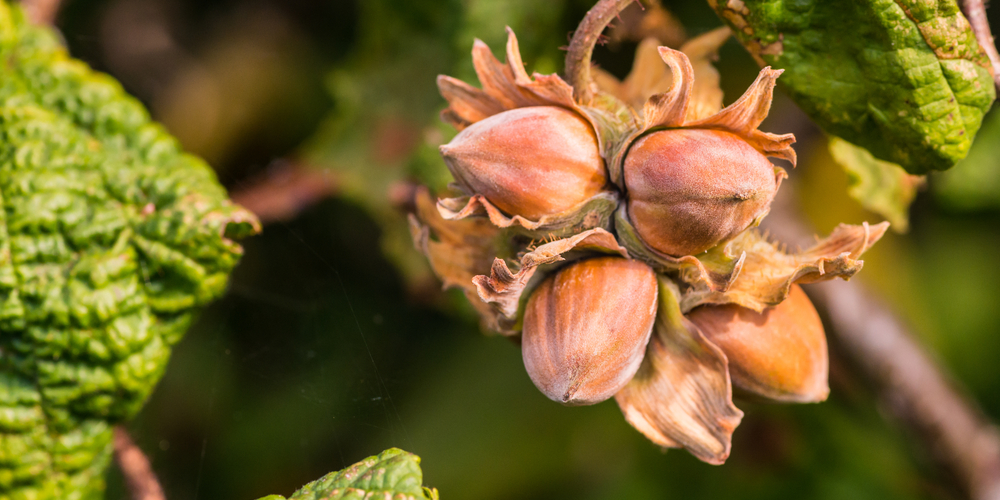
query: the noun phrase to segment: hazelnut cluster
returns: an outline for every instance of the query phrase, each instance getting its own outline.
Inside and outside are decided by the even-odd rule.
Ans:
[[[744,415],[732,402],[733,393],[782,402],[818,402],[828,397],[826,341],[819,316],[797,283],[851,277],[863,266],[858,256],[883,235],[887,225],[841,226],[813,247],[794,254],[771,242],[757,230],[786,174],[766,157],[777,157],[795,163],[794,136],[765,133],[756,129],[768,113],[776,78],[782,73],[766,67],[743,96],[725,109],[711,58],[730,33],[725,27],[695,38],[676,51],[649,41],[640,44],[633,72],[622,82],[600,72],[595,78],[596,96],[583,103],[574,98],[573,88],[557,75],[526,74],[514,34],[508,28],[507,59],[503,64],[477,39],[472,56],[481,89],[445,75],[438,78],[439,89],[450,105],[441,116],[461,132],[439,151],[454,177],[456,196],[435,201],[426,190],[419,191],[411,228],[415,240],[447,287],[460,287],[481,314],[487,329],[519,339],[526,370],[535,384],[548,398],[567,405],[590,405],[615,397],[629,423],[659,446],[685,448],[704,462],[721,463],[730,455],[731,434]]]

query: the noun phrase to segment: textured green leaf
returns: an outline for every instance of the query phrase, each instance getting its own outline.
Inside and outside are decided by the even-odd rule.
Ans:
[[[907,174],[899,165],[874,158],[869,151],[836,137],[830,137],[829,148],[833,159],[844,168],[848,175],[850,183],[848,194],[865,208],[884,217],[897,232],[905,232],[908,228],[908,215],[909,207],[916,195],[918,188],[924,184],[924,177]]]
[[[779,82],[798,104],[828,132],[869,150],[879,159],[896,163],[915,175],[949,168],[966,156],[983,117],[996,97],[988,61],[954,0],[709,0],[716,12],[733,28],[737,37],[760,62],[786,70]]]
[[[172,346],[182,337],[196,309],[221,294],[242,250],[232,239],[256,232],[258,225],[253,215],[230,203],[210,168],[203,161],[182,152],[176,141],[150,119],[145,109],[113,80],[70,58],[51,31],[28,24],[20,10],[0,1],[0,157],[0,349],[0,499],[81,499],[102,497],[104,471],[111,457],[111,427],[137,413],[164,371]]]
[[[375,456],[369,457],[343,470],[331,473],[313,482],[306,485],[286,500],[352,500],[374,499],[399,500],[438,500],[437,489],[422,487],[422,472],[419,466],[420,457],[396,448],[391,448]],[[283,496],[271,495],[258,500],[285,500]]]
[[[960,210],[1000,209],[1000,112],[994,110],[986,118],[969,155],[953,169],[941,175],[933,185],[936,198],[950,208]]]

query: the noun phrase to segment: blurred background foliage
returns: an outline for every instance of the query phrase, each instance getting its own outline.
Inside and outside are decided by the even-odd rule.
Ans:
[[[56,22],[74,55],[121,80],[190,151],[205,156],[234,195],[295,166],[328,175],[333,196],[266,226],[264,234],[249,241],[226,298],[209,307],[176,350],[166,376],[130,431],[148,453],[170,499],[255,498],[271,493],[288,494],[309,481],[394,445],[422,456],[425,481],[452,499],[613,498],[955,498],[955,489],[909,435],[884,417],[869,389],[833,347],[830,401],[819,405],[785,406],[738,403],[748,414],[735,434],[732,456],[724,466],[707,466],[681,451],[662,453],[626,424],[613,401],[587,408],[565,408],[549,401],[533,387],[523,368],[519,349],[506,340],[483,335],[462,296],[443,292],[411,245],[404,221],[412,181],[442,188],[450,181],[435,148],[454,134],[436,118],[445,103],[437,94],[434,77],[442,72],[476,84],[469,54],[474,36],[485,40],[501,58],[505,24],[516,30],[529,71],[558,72],[569,35],[592,3],[588,0],[67,0]],[[995,263],[1000,243],[1000,112],[991,112],[969,158],[944,175],[933,175],[912,208],[909,233],[888,235],[868,256],[859,280],[876,290],[969,390],[993,420],[1000,419],[1000,268]],[[848,196],[849,176],[831,159],[826,139],[789,100],[779,95],[764,130],[797,133],[800,164],[790,175],[800,206],[821,234],[840,222],[879,221]],[[737,98],[757,74],[757,65],[734,40],[723,48],[719,63],[727,103]],[[662,1],[693,37],[722,24],[704,2]],[[628,72],[636,43],[625,40],[598,47],[594,61],[619,76]],[[108,498],[125,498],[120,479],[113,470]]]

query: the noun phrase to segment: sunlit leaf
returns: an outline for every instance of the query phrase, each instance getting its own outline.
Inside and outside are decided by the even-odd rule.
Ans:
[[[983,117],[996,97],[989,62],[954,0],[935,1],[927,0],[766,0],[726,1],[709,0],[718,14],[732,27],[737,37],[760,63],[786,70],[779,83],[805,111],[829,133],[868,149],[877,158],[899,164],[910,173],[923,174],[930,170],[946,170],[966,156]]]
[[[0,374],[0,498],[60,499],[101,497],[104,486],[104,471],[111,458],[112,425],[135,416],[162,375],[174,344],[180,340],[198,309],[223,293],[230,273],[243,251],[233,239],[255,233],[260,227],[253,215],[230,202],[207,163],[183,152],[176,141],[150,119],[146,110],[110,77],[93,72],[84,64],[69,57],[53,32],[27,24],[20,10],[0,1],[0,175]]]
[[[835,161],[842,166],[849,176],[850,182],[848,193],[865,208],[884,217],[891,223],[891,227],[898,232],[905,232],[908,228],[908,210],[918,190],[925,182],[924,176],[915,176],[907,173],[899,165],[874,158],[870,152],[839,138],[831,137],[829,145],[830,152]]]
[[[371,499],[404,500],[438,500],[437,489],[422,487],[423,479],[419,457],[395,447],[374,456],[369,457],[343,470],[331,473],[303,487],[286,500],[355,500]],[[259,500],[285,500],[283,496],[271,495]]]

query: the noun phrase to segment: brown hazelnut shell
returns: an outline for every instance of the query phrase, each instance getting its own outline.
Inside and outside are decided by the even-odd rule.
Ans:
[[[639,236],[651,247],[665,254],[674,256],[695,255],[737,236],[765,215],[785,174],[752,146],[735,134],[719,130],[701,129],[670,129],[652,132],[639,138],[630,148],[624,162],[624,176],[628,199],[629,217]]]
[[[563,213],[578,206],[601,192],[607,183],[607,177],[596,134],[591,124],[575,112],[558,106],[533,106],[508,110],[481,120],[467,127],[450,142],[440,148],[440,152],[456,181],[471,194],[478,194],[509,215],[517,215],[532,220]]]
[[[829,394],[828,377],[828,350],[822,323],[810,300],[798,285],[793,285],[788,297],[782,302],[759,313],[747,308],[732,304],[717,306],[702,306],[692,311],[686,316],[703,331],[704,335],[724,352],[728,359],[731,379],[735,387],[754,395],[781,402],[817,402],[825,400]]]
[[[541,283],[528,300],[523,322],[522,353],[526,369],[533,382],[550,399],[568,405],[590,405],[609,399],[629,382],[639,368],[651,333],[657,310],[657,280],[653,270],[642,262],[618,257],[600,257],[575,262],[564,267]]]

